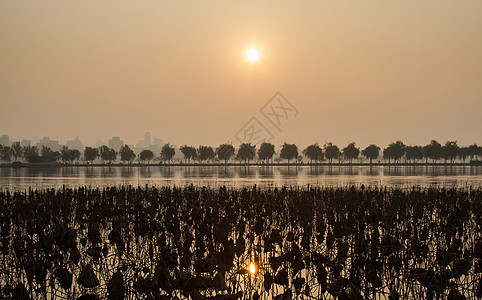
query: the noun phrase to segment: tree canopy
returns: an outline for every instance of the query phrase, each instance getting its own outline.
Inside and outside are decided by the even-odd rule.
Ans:
[[[31,146],[29,145],[24,147],[23,152],[24,158],[30,163],[37,163],[41,162],[38,148],[35,146]]]
[[[116,160],[117,156],[117,152],[113,149],[105,145],[104,145],[99,148],[99,150],[100,156],[103,161],[107,161],[110,163],[115,160]]]
[[[396,161],[397,161],[401,158],[402,158],[405,152],[405,146],[402,141],[398,140],[395,142],[393,142],[389,144],[387,148],[384,149],[383,154],[384,158],[388,159],[388,160],[392,159]]]
[[[316,142],[315,144],[307,146],[303,151],[303,154],[312,161],[310,162],[312,163],[314,159],[316,161],[323,160],[323,151]]]
[[[339,158],[340,154],[340,151],[338,147],[330,142],[324,145],[324,149],[325,157],[329,160],[330,164],[332,163],[332,159],[336,159]]]
[[[460,151],[460,147],[457,145],[457,141],[447,141],[445,145],[442,148],[442,155],[445,160],[448,160],[452,162],[455,160],[458,155]]]
[[[424,156],[424,157],[432,159],[433,163],[442,157],[442,145],[435,140],[432,140],[429,144],[423,147],[422,149]]]
[[[128,162],[130,162],[135,159],[136,155],[132,149],[127,145],[122,145],[119,152],[121,160],[121,161]]]
[[[17,161],[17,159],[23,155],[23,149],[20,144],[20,142],[13,142],[10,148],[12,156],[14,157],[15,161]]]
[[[11,151],[9,146],[1,145],[0,146],[0,158],[1,160],[7,162],[5,161],[10,161]]]
[[[87,161],[91,161],[92,164],[94,160],[99,157],[99,150],[98,148],[86,147],[84,151],[84,156]]]
[[[261,160],[267,160],[272,159],[272,158],[275,153],[275,147],[273,144],[265,142],[263,142],[260,146],[259,150],[258,151],[258,158]]]
[[[185,145],[180,147],[180,150],[183,155],[185,159],[186,163],[192,159],[196,158],[197,152],[195,148],[191,146],[190,146]]]
[[[351,142],[353,143],[349,143],[343,150],[342,149],[344,157],[350,161],[351,164],[352,162],[352,160],[358,158],[360,151],[358,147],[357,149],[355,142]]]
[[[44,162],[56,162],[60,159],[61,155],[60,152],[56,151],[53,151],[50,147],[44,146],[42,146],[41,154],[43,163]]]
[[[169,143],[168,143],[164,145],[161,150],[161,159],[165,161],[169,161],[170,164],[171,159],[174,157],[175,153],[175,149],[172,147],[171,147]]]
[[[140,154],[139,155],[140,160],[142,161],[146,161],[147,160],[149,164],[150,162],[154,157],[154,155],[153,151],[146,149],[147,150],[142,150]]]
[[[362,155],[370,159],[370,164],[371,164],[373,159],[377,159],[379,157],[380,147],[376,146],[378,145],[371,144],[368,146],[363,150],[362,151]]]
[[[226,143],[221,145],[216,149],[216,153],[219,159],[225,161],[225,163],[234,156],[235,150],[235,148],[230,144],[229,144]]]
[[[280,153],[280,158],[288,160],[288,164],[291,159],[295,159],[298,158],[298,147],[294,144],[289,144],[285,142],[282,146]]]
[[[467,146],[459,146],[456,141],[448,141],[443,145],[435,140],[424,146],[406,146],[402,141],[398,140],[389,144],[383,151],[383,156],[385,160],[397,162],[401,159],[405,158],[407,162],[415,163],[424,158],[426,163],[431,159],[434,164],[437,160],[444,159],[446,163],[454,163],[458,158],[465,163],[468,159],[478,161],[482,158],[482,148],[475,144]],[[208,146],[201,146],[197,149],[191,146],[184,145],[179,148],[186,162],[198,158],[203,161],[219,159],[226,163],[234,157],[238,160],[248,162],[258,157],[260,161],[267,161],[274,158],[278,161],[286,159],[286,154],[280,152],[280,157],[275,157],[276,151],[274,144],[263,142],[259,147],[246,143],[240,145],[236,152],[234,145],[228,143],[222,144],[215,148]],[[54,151],[45,145],[37,146],[23,145],[19,142],[13,142],[10,146],[0,144],[0,161],[8,162],[13,160],[18,161],[24,160],[30,163],[42,163],[55,162],[60,159],[65,162],[72,162],[80,159],[81,153],[64,145],[60,151]],[[361,154],[372,161],[380,156],[380,147],[372,143],[361,151],[354,142],[349,144],[341,151],[335,144],[327,143],[321,148],[317,143],[307,146],[301,153],[312,162],[327,158],[330,164],[342,154],[350,163]],[[99,157],[105,162],[112,162],[116,161],[118,153],[121,161],[132,161],[136,156],[133,150],[128,145],[123,145],[119,153],[105,145],[98,148],[85,147],[83,151],[83,160],[92,163]],[[161,150],[161,159],[170,162],[176,151],[167,143]],[[154,159],[155,155],[151,150],[141,150],[135,149],[144,154],[138,158],[142,161]],[[302,161],[301,155],[290,157],[288,161],[295,159]],[[151,152],[154,157],[149,157]],[[286,147],[282,144],[281,148]]]
[[[244,160],[244,161],[249,163],[249,161],[255,158],[256,154],[256,146],[254,146],[249,143],[242,143],[239,147],[236,157],[237,160]]]
[[[216,155],[212,147],[210,146],[199,146],[198,150],[197,151],[197,158],[202,161],[212,160],[214,159]]]
[[[418,159],[422,159],[423,158],[423,154],[422,147],[420,146],[406,146],[405,149],[405,156],[407,160],[412,160],[414,161]]]
[[[61,154],[61,158],[63,162],[68,162],[72,163],[74,160],[78,160],[80,158],[81,154],[79,150],[75,149],[70,149],[66,146],[63,146],[60,153]]]

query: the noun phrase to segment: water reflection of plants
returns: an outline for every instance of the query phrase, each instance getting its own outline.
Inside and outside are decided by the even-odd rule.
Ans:
[[[452,189],[396,190],[356,188],[264,189],[236,189],[128,187],[101,189],[82,188],[40,191],[30,190],[24,193],[0,192],[1,242],[0,284],[2,297],[73,299],[124,298],[166,299],[170,297],[201,299],[269,298],[288,299],[295,297],[358,299],[380,297],[400,298],[471,297],[482,296],[481,274],[482,270],[482,190],[465,191]],[[249,267],[252,262],[255,266],[254,273]]]

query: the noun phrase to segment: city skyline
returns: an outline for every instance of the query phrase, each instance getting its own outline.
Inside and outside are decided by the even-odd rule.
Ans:
[[[54,148],[59,148],[64,145],[72,149],[83,149],[86,147],[98,147],[104,145],[114,145],[113,148],[118,148],[122,145],[130,145],[136,148],[145,148],[147,149],[152,146],[161,146],[164,144],[162,139],[155,136],[147,142],[147,136],[150,136],[150,132],[146,131],[144,134],[144,138],[135,142],[128,141],[126,142],[119,136],[114,136],[104,141],[98,139],[93,143],[84,143],[78,136],[64,141],[58,140],[49,136],[44,136],[39,139],[38,137],[26,138],[13,138],[9,135],[4,133],[0,135],[0,144],[5,145],[10,145],[14,142],[20,142],[22,146],[31,145],[47,144],[51,143],[55,144]]]
[[[136,150],[141,150],[148,149],[153,150],[161,147],[165,144],[169,144],[177,149],[182,146],[194,146],[192,147],[207,146],[216,147],[223,144],[230,144],[236,147],[242,144],[242,142],[236,141],[235,142],[229,141],[223,142],[219,144],[198,144],[198,145],[187,142],[188,143],[175,144],[152,135],[151,143],[145,145],[146,135],[151,135],[149,131],[144,132],[144,137],[136,141],[126,141],[120,136],[114,136],[106,139],[105,141],[98,139],[93,143],[85,143],[78,137],[70,139],[64,142],[48,136],[44,136],[40,139],[29,139],[25,138],[19,139],[13,139],[7,134],[0,134],[0,145],[10,145],[14,142],[20,142],[21,146],[25,146],[30,145],[34,146],[43,145],[48,145],[49,142],[53,142],[56,146],[52,147],[48,146],[54,150],[59,150],[62,146],[66,146],[70,149],[85,149],[85,147],[90,147],[97,148],[104,145],[108,146],[118,151],[118,148],[123,145],[127,145]],[[400,139],[396,139],[384,145],[376,142],[364,145],[365,144],[359,144],[355,139],[344,144],[337,143],[333,141],[319,142],[314,141],[305,145],[299,144],[295,141],[290,141],[303,149],[311,145],[317,144],[322,147],[326,144],[331,144],[343,147],[352,143],[354,143],[360,149],[365,148],[372,144],[377,145],[383,148],[398,141],[402,141],[405,146],[421,146],[429,144],[433,140],[438,142],[443,145],[448,142],[454,142],[461,146],[469,146],[473,145],[482,146],[476,142],[465,144],[460,143],[456,140],[445,140],[429,139],[424,143],[419,144],[407,143]],[[286,141],[279,144],[268,141],[261,141],[258,143],[249,143],[258,148],[262,142],[268,142],[280,148]],[[79,142],[83,147],[69,146],[70,145],[78,145]],[[8,137],[8,143],[5,143],[5,137]]]

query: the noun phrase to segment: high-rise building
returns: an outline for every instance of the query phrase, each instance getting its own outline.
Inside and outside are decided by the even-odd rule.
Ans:
[[[97,139],[95,143],[95,147],[98,148],[102,146],[108,144],[103,141],[99,139]]]
[[[154,146],[161,148],[164,145],[163,140],[156,137],[154,137],[154,143],[153,141]]]
[[[70,140],[66,142],[66,146],[70,149],[75,149],[80,151],[81,153],[84,149],[83,144],[79,138],[77,136],[74,140]]]
[[[124,141],[119,138],[121,137],[112,137],[108,142],[108,146],[118,152],[123,145],[124,143]]]
[[[58,141],[54,140],[51,140],[50,137],[44,137],[37,143],[37,147],[40,149],[44,146],[48,147],[54,151],[59,151],[61,150],[61,146]]]
[[[149,149],[151,144],[151,137],[150,132],[145,132],[145,134],[144,139],[139,141],[135,146],[135,148],[140,150]]]
[[[31,140],[29,140],[23,139],[20,143],[20,144],[22,147],[26,147],[31,145]]]
[[[0,144],[6,146],[10,146],[10,143],[9,136],[5,134],[4,134],[0,136]]]
[[[149,146],[151,143],[151,137],[150,132],[145,132],[145,134],[144,141],[147,146]]]

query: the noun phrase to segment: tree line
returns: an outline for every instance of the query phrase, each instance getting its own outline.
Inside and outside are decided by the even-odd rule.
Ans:
[[[304,157],[315,163],[326,161],[332,165],[334,159],[340,162],[345,160],[351,163],[358,158],[367,158],[372,165],[373,160],[382,159],[391,163],[398,163],[403,162],[416,163],[422,161],[435,163],[442,160],[446,163],[454,163],[456,159],[463,161],[479,159],[482,155],[482,148],[476,144],[459,147],[456,141],[448,141],[443,145],[435,140],[424,146],[416,146],[405,145],[402,141],[396,140],[383,149],[373,143],[363,149],[356,147],[356,143],[352,142],[342,149],[330,142],[324,144],[321,148],[317,143],[307,146],[304,150],[299,150],[296,144],[284,143],[279,151],[279,156],[275,161],[301,162]],[[53,151],[50,147],[21,146],[19,142],[15,142],[10,146],[0,145],[0,160],[5,162],[16,161],[22,158],[29,163],[52,163],[61,161],[65,163],[72,163],[82,158],[91,164],[97,159],[110,163],[120,160],[125,163],[131,163],[135,161],[150,163],[155,160],[171,163],[177,150],[168,143],[163,146],[159,155],[148,149],[141,151],[138,155],[127,145],[123,145],[118,152],[105,145],[98,148],[85,147],[83,154],[77,149],[70,149],[66,146],[62,147],[60,151]],[[210,162],[222,162],[226,164],[232,160],[248,163],[256,160],[266,163],[272,162],[276,153],[275,144],[264,142],[258,147],[249,143],[242,143],[237,149],[231,144],[227,143],[214,147],[201,145],[197,148],[186,145],[179,148],[185,163],[191,163],[195,161],[203,163]]]

